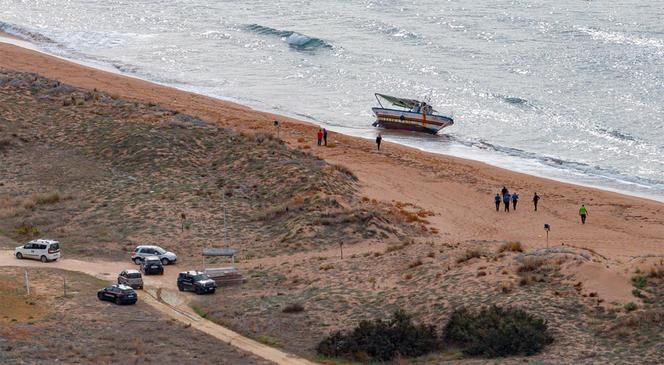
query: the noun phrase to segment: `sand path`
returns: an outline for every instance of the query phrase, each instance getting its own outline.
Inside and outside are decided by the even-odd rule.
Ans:
[[[218,339],[230,345],[256,356],[280,365],[311,365],[316,364],[310,361],[268,346],[241,335],[236,332],[207,320],[198,315],[187,305],[189,301],[188,296],[196,294],[190,293],[182,293],[174,289],[178,270],[178,267],[167,267],[163,276],[151,276],[145,277],[146,290],[138,291],[140,299],[166,315]],[[81,272],[104,280],[115,281],[118,273],[125,269],[136,267],[130,263],[102,261],[85,261],[65,258],[45,264],[35,260],[17,260],[9,250],[2,250],[0,254],[0,266],[54,268],[64,270]]]

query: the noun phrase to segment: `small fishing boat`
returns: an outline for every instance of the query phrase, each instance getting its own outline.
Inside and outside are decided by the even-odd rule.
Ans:
[[[437,114],[438,112],[425,102],[411,99],[400,98],[382,94],[376,93],[375,96],[380,107],[371,108],[376,117],[376,121],[373,124],[374,127],[380,127],[388,129],[398,129],[430,133],[434,134],[438,133],[441,129],[454,124],[453,118],[449,116],[445,116]],[[399,109],[384,108],[381,99],[388,102]]]

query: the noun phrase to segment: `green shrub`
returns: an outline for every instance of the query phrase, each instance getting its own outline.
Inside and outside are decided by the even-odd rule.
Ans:
[[[634,302],[630,302],[626,304],[625,305],[624,307],[627,312],[630,312],[636,310],[638,308],[637,304],[633,303]]]
[[[539,352],[548,344],[552,343],[553,339],[548,332],[546,321],[536,317],[522,310],[514,308],[502,308],[494,305],[477,311],[470,311],[466,309],[457,310],[453,312],[443,331],[443,339],[445,343],[460,347],[464,353],[473,356],[500,357],[512,355],[531,355]]]
[[[638,289],[642,289],[646,286],[647,280],[648,279],[644,276],[639,276],[641,275],[632,277],[632,282],[634,287],[635,287]]]
[[[349,332],[336,332],[321,341],[317,348],[318,355],[329,357],[341,357],[361,361],[389,361],[397,356],[406,357],[415,357],[424,355],[438,349],[438,337],[434,326],[417,325],[412,322],[411,316],[398,309],[389,320],[362,321],[356,328]]]

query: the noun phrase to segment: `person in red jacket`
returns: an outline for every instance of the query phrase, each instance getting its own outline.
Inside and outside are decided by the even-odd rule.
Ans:
[[[317,133],[317,145],[320,146],[321,146],[323,137],[323,133],[321,129],[319,129]]]

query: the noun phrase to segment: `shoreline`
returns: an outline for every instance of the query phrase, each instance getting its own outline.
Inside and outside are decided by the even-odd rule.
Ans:
[[[473,157],[463,152],[456,153],[449,151],[433,151],[427,148],[398,142],[389,142],[424,153],[476,162],[496,168],[562,183],[600,190],[643,199],[660,203],[664,203],[664,196],[645,193],[638,190],[631,190],[611,187],[611,183],[620,186],[639,186],[639,184],[618,178],[606,176],[594,176],[572,171],[543,165],[531,168],[520,168],[502,167],[500,163],[491,163],[491,158],[495,161],[504,161],[513,159],[513,156],[497,154],[493,156]],[[352,138],[356,138],[372,142],[373,138],[346,132],[337,132],[334,126],[330,128],[326,123],[303,119],[295,113],[278,114],[268,108],[262,108],[257,105],[248,105],[237,99],[202,94],[175,86],[150,80],[137,76],[124,73],[111,67],[52,54],[40,49],[37,45],[21,37],[0,30],[0,45],[8,44],[81,66],[145,82],[163,87],[206,97],[236,106],[249,109],[255,112],[271,115],[276,119],[286,119],[311,125],[312,127],[325,126],[332,132]],[[565,178],[565,174],[578,175],[579,179]],[[537,168],[551,173],[538,174]],[[452,149],[462,150],[464,146],[452,146]],[[526,159],[522,161],[528,163],[533,161]],[[593,178],[598,183],[592,183]],[[606,185],[600,182],[606,180]]]
[[[598,250],[608,257],[612,256],[622,261],[648,253],[664,254],[664,205],[654,200],[569,183],[507,170],[481,162],[452,156],[420,151],[414,148],[385,141],[379,153],[371,140],[335,133],[330,134],[331,147],[316,147],[315,134],[318,127],[308,122],[256,110],[235,103],[176,89],[120,74],[107,72],[13,45],[0,42],[0,67],[18,71],[33,72],[79,87],[99,90],[131,100],[138,100],[186,113],[242,133],[262,133],[277,134],[272,121],[280,120],[280,138],[291,148],[310,152],[330,163],[345,166],[358,177],[361,193],[366,197],[380,201],[404,202],[434,212],[429,223],[442,233],[442,238],[449,241],[506,240],[520,241],[532,248],[544,247],[542,224],[551,224],[554,234],[551,245],[569,244]],[[520,193],[522,211],[506,214],[494,212],[493,197],[502,185]],[[583,203],[590,207],[590,224],[579,230],[578,208]],[[543,197],[540,211],[533,216],[530,199],[534,191]]]

